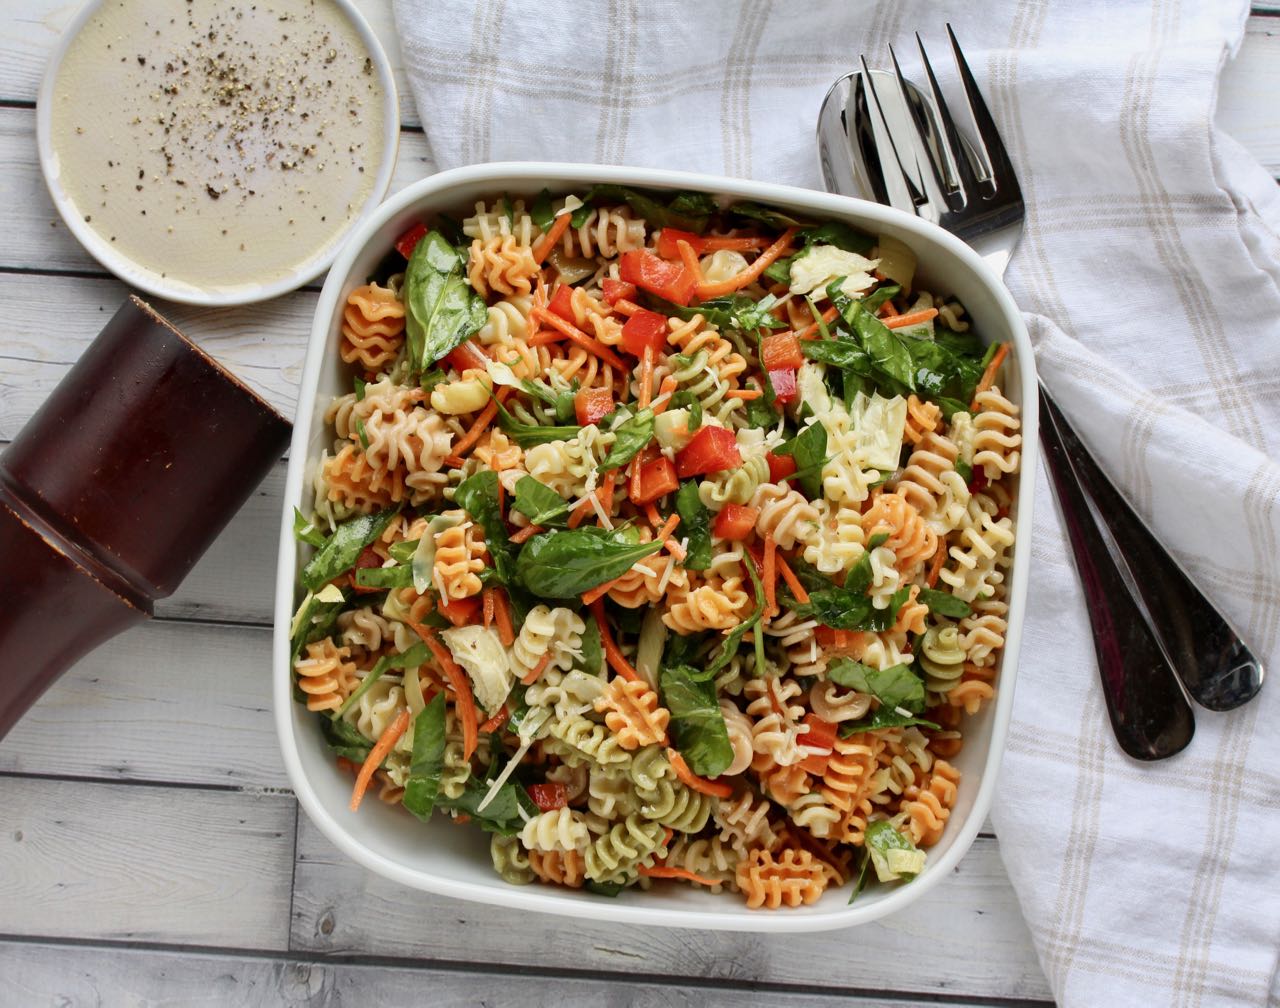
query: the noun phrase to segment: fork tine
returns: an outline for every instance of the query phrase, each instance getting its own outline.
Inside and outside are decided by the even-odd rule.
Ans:
[[[888,46],[896,81],[899,97],[911,118],[919,145],[924,152],[929,171],[940,195],[945,202],[951,203],[956,191],[956,184],[950,180],[954,177],[946,161],[940,166],[929,148],[928,137],[929,129],[923,117],[926,113],[912,101],[906,81],[892,45]],[[919,169],[919,158],[915,158],[917,166]]]
[[[966,204],[978,195],[979,181],[968,156],[962,145],[955,123],[939,86],[919,33],[916,33],[916,40],[929,85],[931,95],[939,118],[947,152],[959,183],[960,195]]]
[[[1002,197],[1012,198],[1020,195],[1020,187],[1006,148],[959,45],[950,23],[946,27],[954,58],[960,77],[970,115],[975,125],[984,157],[990,173],[990,186],[993,191],[998,190]]]
[[[909,197],[909,205],[902,205],[891,199],[891,205],[915,215],[918,206],[925,201],[923,195],[915,184],[903,160],[888,124],[873,77],[864,56],[860,56],[861,71],[866,84],[866,92],[869,107],[873,110],[893,154],[894,161],[898,169],[901,188],[906,190]],[[890,185],[886,172],[885,185],[892,195],[894,187]],[[881,157],[880,163],[883,172],[887,167],[887,159]]]

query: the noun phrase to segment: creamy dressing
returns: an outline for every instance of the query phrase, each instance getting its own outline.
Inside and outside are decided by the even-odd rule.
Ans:
[[[205,292],[225,293],[279,281],[332,245],[370,197],[384,152],[383,90],[366,46],[342,11],[328,0],[105,0],[72,43],[57,73],[51,112],[51,138],[61,185],[86,223],[119,253],[170,283]]]

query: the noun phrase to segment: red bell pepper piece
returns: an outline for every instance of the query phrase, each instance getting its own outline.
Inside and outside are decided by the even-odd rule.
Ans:
[[[551,299],[548,305],[548,310],[569,322],[574,324],[575,318],[572,306],[572,288],[562,283],[557,289],[555,294]]]
[[[714,535],[724,540],[739,541],[746,539],[754,529],[759,515],[759,509],[752,507],[726,503],[717,516],[712,529]]]
[[[461,599],[439,600],[438,605],[438,611],[455,626],[463,626],[476,622],[476,617],[481,609],[481,596],[472,596]]]
[[[837,726],[820,718],[816,714],[808,713],[801,723],[809,726],[809,731],[799,737],[800,745],[808,749],[817,749],[825,751],[808,755],[799,765],[807,772],[813,774],[825,774],[833,750]]]
[[[695,433],[687,446],[678,453],[675,460],[678,475],[681,479],[742,466],[742,461],[734,433],[723,427],[704,426]]]
[[[633,283],[638,287],[682,306],[687,306],[693,297],[697,279],[682,265],[664,260],[648,250],[641,249],[625,252],[620,258],[620,276],[623,281]]]
[[[971,493],[979,493],[987,488],[989,481],[986,475],[985,469],[980,466],[974,468],[970,479],[968,483],[968,488]]]
[[[413,226],[397,239],[394,246],[406,260],[410,258],[419,241],[428,233],[428,229],[420,223]]]
[[[761,359],[764,369],[768,371],[787,369],[798,369],[805,361],[799,341],[794,333],[787,332],[768,336],[762,339],[760,347]]]
[[[775,401],[779,403],[787,403],[795,400],[798,396],[797,372],[793,369],[768,370],[768,379],[773,390]]]
[[[634,301],[637,292],[635,284],[609,278],[605,278],[602,284],[602,293],[604,301],[611,306],[622,300]]]
[[[562,808],[567,805],[567,790],[563,784],[555,782],[538,783],[527,786],[528,794],[540,811],[549,811]]]
[[[663,259],[676,260],[681,259],[677,243],[682,240],[686,241],[691,247],[695,254],[701,255],[705,250],[706,240],[693,233],[665,226],[659,233],[657,245],[657,252]]]
[[[371,545],[365,547],[360,554],[350,574],[350,583],[356,593],[376,593],[385,589],[360,585],[357,580],[357,574],[360,569],[380,568],[384,562]]]
[[[639,481],[640,491],[638,495],[632,497],[632,502],[638,505],[649,504],[666,494],[678,490],[679,484],[673,463],[663,455],[659,455],[641,464]]]
[[[629,318],[621,329],[621,345],[624,350],[640,359],[646,347],[652,348],[655,361],[666,346],[668,333],[667,318],[659,313],[640,308]]]
[[[574,397],[575,414],[580,425],[585,426],[597,423],[601,419],[614,410],[612,391],[608,388],[592,387],[579,390]]]
[[[460,373],[470,369],[476,369],[487,370],[489,359],[474,341],[469,339],[465,341],[447,355],[444,359],[448,365]]]
[[[793,457],[786,455],[778,455],[772,452],[768,452],[766,458],[769,468],[770,482],[780,483],[789,476],[797,472],[797,465]]]

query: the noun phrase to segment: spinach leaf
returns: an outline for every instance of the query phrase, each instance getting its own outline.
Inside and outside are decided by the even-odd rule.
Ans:
[[[949,592],[928,588],[921,588],[918,595],[918,600],[928,606],[931,613],[955,619],[961,619],[971,614],[972,608],[968,603]]]
[[[525,379],[520,380],[519,387],[525,392],[552,407],[556,419],[559,424],[568,425],[575,419],[575,396],[579,386],[578,381],[575,377],[570,388],[562,391],[557,391],[542,382]]]
[[[412,570],[409,564],[399,564],[390,567],[362,568],[356,571],[355,578],[356,584],[361,587],[384,589],[390,589],[408,587],[413,584]]]
[[[580,657],[574,657],[574,667],[593,676],[600,675],[604,662],[604,657],[601,637],[598,625],[594,619],[586,619],[586,628],[581,636]]]
[[[864,848],[860,866],[853,887],[848,904],[852,904],[864,889],[866,880],[867,868],[870,862],[870,853],[869,849]]]
[[[625,202],[651,228],[669,227],[701,234],[718,208],[714,199],[706,194],[686,191],[679,191],[672,194],[652,193],[608,183],[593,186],[584,197],[584,206],[575,211],[571,220],[571,226],[576,228],[585,225],[593,206],[603,203]]]
[[[399,563],[407,563],[411,562],[418,548],[420,540],[417,539],[413,540],[404,540],[390,545],[388,552],[391,557]]]
[[[599,474],[626,465],[647,446],[652,439],[654,430],[654,413],[649,407],[640,410],[613,429],[616,440],[598,467]]]
[[[687,409],[689,413],[687,428],[691,434],[697,431],[703,424],[703,409],[701,401],[687,388],[674,393],[668,404],[668,410]]]
[[[431,231],[419,242],[407,263],[403,290],[406,309],[406,328],[409,363],[414,372],[424,372],[434,362],[454,349],[483,326],[488,319],[485,300],[471,288],[467,280],[465,257],[437,231]]]
[[[753,332],[762,328],[773,329],[786,328],[786,324],[772,315],[770,311],[778,301],[770,295],[758,300],[739,293],[734,293],[705,301],[691,307],[671,305],[669,313],[687,320],[699,315],[722,331],[732,329]]]
[[[533,203],[530,212],[530,216],[536,226],[545,233],[549,230],[554,220],[554,213],[551,194],[548,189],[544,188]]]
[[[445,736],[445,695],[440,691],[416,716],[413,723],[413,743],[409,775],[406,781],[403,798],[404,808],[423,821],[430,819],[437,796],[444,764]]]
[[[314,547],[320,548],[324,546],[327,537],[315,526],[314,521],[309,521],[303,517],[299,509],[295,505],[294,512],[293,531],[296,540],[306,543]]]
[[[862,303],[865,310],[875,315],[883,304],[899,294],[901,290],[901,286],[894,284],[885,284],[863,298]]]
[[[790,284],[791,272],[791,266],[797,256],[794,255],[777,259],[766,268],[763,274],[765,278],[775,283]]]
[[[793,606],[799,615],[816,621],[834,629],[859,630],[882,632],[890,628],[897,617],[898,611],[909,596],[909,587],[904,587],[895,592],[886,608],[882,609],[873,606],[870,596],[844,588],[831,587],[809,594],[809,602]]]
[[[563,524],[571,506],[553,490],[533,477],[525,474],[516,484],[512,508],[525,515],[531,524],[545,526],[556,524]]]
[[[396,509],[388,509],[378,513],[356,516],[341,524],[303,569],[299,577],[304,587],[313,592],[352,567],[363,550],[380,536],[396,513]]]
[[[501,429],[506,433],[522,448],[558,441],[572,439],[577,436],[581,428],[577,426],[545,426],[526,424],[518,421],[498,402],[498,419]]]
[[[361,681],[359,685],[339,708],[330,715],[330,719],[336,722],[340,720],[379,679],[389,670],[396,669],[416,668],[422,665],[428,660],[429,652],[427,645],[421,641],[402,653],[386,655],[379,659]]]
[[[358,764],[363,763],[372,748],[373,743],[364,738],[355,727],[344,721],[332,721],[326,718],[321,718],[321,729],[325,742],[336,755],[344,757]]]
[[[940,727],[937,723],[915,715],[903,715],[893,708],[881,706],[860,720],[841,723],[840,737],[845,738],[860,732],[892,727],[922,726],[936,730]]]
[[[752,400],[747,403],[747,422],[749,426],[760,428],[776,428],[782,416],[773,403],[772,388],[766,377],[766,396]]]
[[[312,643],[330,635],[339,615],[348,604],[349,594],[332,585],[330,590],[337,593],[337,598],[331,601],[325,601],[309,591],[294,619],[291,636],[291,659],[295,660],[301,653],[306,644]]]
[[[803,230],[798,235],[805,243],[807,247],[815,245],[830,245],[866,256],[875,246],[877,239],[842,222],[830,221],[821,225]]]
[[[967,485],[971,483],[973,479],[973,470],[970,464],[958,459],[955,463],[954,468],[960,475]]]
[[[770,227],[784,230],[789,227],[810,227],[809,221],[771,207],[750,201],[738,201],[725,208],[724,213],[729,216],[762,223]]]
[[[742,564],[749,575],[753,585],[756,605],[752,614],[743,622],[734,627],[724,638],[718,655],[708,666],[704,674],[709,678],[713,676],[729,663],[746,633],[753,631],[763,617],[765,605],[763,586],[755,569],[754,562],[749,559]],[[763,633],[755,633],[753,637],[755,642],[757,673],[763,675]]]
[[[887,532],[873,534],[867,542],[863,553],[850,569],[845,578],[844,587],[848,590],[858,594],[864,594],[872,584],[873,576],[871,565],[872,559],[871,555],[874,550],[885,543],[889,537]]]
[[[610,898],[615,898],[626,888],[624,884],[620,882],[598,882],[589,878],[585,884],[586,890],[595,894]]]
[[[871,360],[878,370],[911,391],[916,390],[914,361],[905,339],[888,328],[858,300],[848,300],[841,315],[858,337]]]
[[[688,666],[694,665],[707,643],[708,634],[673,634],[668,637],[662,660],[662,666],[673,666],[677,665]]]
[[[823,493],[822,470],[828,460],[826,455],[828,438],[826,428],[819,422],[814,422],[802,430],[794,437],[777,448],[774,453],[781,455],[790,455],[795,460],[798,471],[793,477],[809,499],[819,499]]]
[[[926,857],[911,840],[894,827],[889,820],[879,820],[869,824],[865,831],[864,842],[879,880],[883,883],[900,879],[910,880],[923,869]]]
[[[717,777],[732,763],[734,755],[723,716],[718,705],[714,683],[700,681],[697,671],[687,666],[662,667],[660,674],[660,687],[663,703],[671,714],[670,725],[674,744],[694,773],[706,777]]]
[[[874,378],[874,365],[868,354],[854,340],[837,337],[829,340],[806,340],[801,343],[801,350],[806,358],[852,372],[859,376],[869,378]]]
[[[837,658],[828,666],[828,679],[840,686],[875,696],[882,706],[891,710],[900,707],[914,714],[922,712],[925,704],[925,691],[923,682],[905,663],[882,669],[868,666],[848,658]]]
[[[483,529],[485,536],[485,545],[492,559],[493,569],[500,581],[509,582],[514,572],[513,553],[500,503],[500,488],[498,474],[491,470],[483,470],[465,480],[456,488],[454,502],[465,510]]]
[[[353,380],[353,388],[356,401],[363,401],[365,396],[367,383],[360,376],[355,376]]]
[[[516,562],[516,574],[522,584],[536,596],[554,599],[574,598],[590,589],[622,575],[636,562],[658,552],[663,546],[661,541],[633,544],[621,541],[617,534],[595,527],[583,527],[578,529],[543,533],[532,537],[523,545]]]
[[[530,815],[536,815],[540,811],[532,802],[524,788],[515,780],[507,780],[483,809],[479,810],[490,790],[490,782],[473,776],[467,781],[464,792],[456,799],[437,799],[437,806],[454,810],[469,815],[484,831],[513,836],[524,827],[524,819],[521,815],[522,808]]]
[[[681,520],[679,531],[682,537],[688,537],[687,555],[682,565],[689,570],[704,570],[710,566],[712,558],[711,514],[701,501],[699,494],[699,486],[697,480],[689,480],[682,484],[675,498],[676,511]]]

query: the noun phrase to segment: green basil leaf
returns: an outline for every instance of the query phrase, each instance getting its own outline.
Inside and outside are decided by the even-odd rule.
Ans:
[[[360,684],[339,708],[330,715],[331,721],[339,721],[379,679],[389,670],[396,669],[416,668],[426,663],[430,654],[427,645],[421,641],[402,653],[386,655],[378,660],[370,671],[365,675]]]
[[[775,454],[792,456],[796,463],[798,472],[793,477],[810,499],[820,499],[823,493],[822,470],[827,461],[827,431],[820,422],[814,422],[802,430],[793,438],[781,445],[775,450]]]
[[[970,615],[972,611],[970,604],[950,593],[925,587],[919,590],[918,601],[927,605],[931,613],[955,619],[960,619]]]
[[[682,484],[675,498],[676,510],[681,520],[678,531],[681,538],[688,537],[687,555],[682,565],[689,570],[704,570],[711,565],[712,555],[711,515],[700,499],[698,481],[690,480]]]
[[[326,541],[326,537],[312,522],[304,518],[299,509],[295,505],[294,512],[293,532],[296,540],[303,542],[318,548],[323,547]]]
[[[411,369],[416,372],[426,371],[430,365],[453,350],[482,327],[487,320],[487,309],[484,299],[470,287],[467,279],[465,257],[438,232],[432,230],[419,242],[407,263],[403,292],[406,309],[406,335]]]
[[[770,311],[777,300],[768,297],[758,300],[739,293],[735,293],[707,300],[691,307],[671,305],[669,313],[687,320],[699,314],[707,321],[721,330],[734,329],[753,332],[762,328],[773,329],[786,328],[786,324],[772,315]]]
[[[542,526],[563,524],[570,509],[570,504],[552,489],[531,476],[525,475],[516,484],[512,508],[526,516],[531,524]]]
[[[762,223],[770,227],[782,230],[791,227],[812,227],[811,222],[775,208],[749,201],[738,201],[725,208],[724,213],[729,216]]]
[[[654,430],[654,413],[649,407],[637,412],[614,429],[615,440],[610,450],[599,466],[597,471],[601,473],[626,465],[647,446],[652,439]]]
[[[539,811],[529,798],[523,786],[513,779],[506,781],[481,812],[479,807],[486,800],[491,784],[474,776],[467,781],[464,792],[456,799],[437,798],[437,807],[450,809],[470,816],[483,830],[511,836],[523,829],[524,819],[519,812],[523,808],[531,815],[536,815]]]
[[[402,801],[405,808],[424,822],[431,817],[438,794],[443,769],[446,734],[445,695],[440,691],[414,718],[412,755]]]
[[[895,709],[882,706],[858,721],[842,722],[840,733],[842,738],[865,731],[870,731],[882,728],[919,726],[937,730],[940,726],[936,723],[915,715],[902,715]]]
[[[669,227],[701,234],[718,208],[714,199],[706,194],[686,191],[671,193],[651,193],[614,184],[598,184],[590,189],[584,198],[584,206],[574,213],[570,226],[581,227],[589,217],[590,207],[605,203],[625,202],[650,229]]]
[[[532,537],[523,545],[516,562],[516,573],[521,583],[536,596],[552,599],[569,599],[622,575],[636,562],[658,552],[663,546],[661,541],[633,544],[618,540],[618,535],[596,527],[583,527],[576,529],[543,533]]]
[[[399,564],[391,567],[367,568],[360,568],[355,575],[356,584],[361,587],[384,589],[391,589],[408,587],[413,585],[412,568],[407,564]]]
[[[844,250],[866,256],[873,250],[876,244],[875,238],[842,222],[830,221],[821,225],[802,230],[798,235],[805,243],[806,247],[817,245],[831,245]]]
[[[498,419],[500,427],[506,433],[522,448],[528,448],[537,445],[576,438],[581,428],[578,426],[545,426],[526,424],[518,421],[498,402]]]
[[[891,710],[900,707],[916,715],[923,711],[925,703],[925,691],[923,682],[911,669],[910,665],[902,664],[883,669],[868,666],[848,658],[837,658],[828,667],[827,679],[843,687],[875,696],[882,706]]]
[[[300,575],[303,586],[314,592],[353,566],[363,550],[380,536],[396,513],[396,509],[388,509],[375,514],[356,516],[341,524],[332,535],[304,567]]]
[[[554,213],[551,194],[548,189],[544,188],[532,204],[530,215],[534,224],[545,233],[549,230],[554,220]]]
[[[905,338],[890,330],[873,314],[866,309],[861,301],[850,300],[842,313],[845,322],[851,327],[878,371],[899,383],[909,391],[916,391],[915,366]]]
[[[876,608],[867,594],[843,588],[831,588],[809,593],[809,602],[792,606],[800,616],[813,619],[833,629],[882,632],[892,626],[899,610],[909,596],[909,587],[904,587],[895,592],[886,608]]]
[[[373,744],[363,737],[355,727],[344,721],[332,721],[327,718],[321,718],[321,729],[325,742],[336,755],[344,757],[358,764],[362,764],[371,750]]]
[[[717,777],[732,763],[734,755],[723,716],[718,705],[714,684],[701,682],[695,670],[686,666],[662,667],[660,674],[660,687],[663,704],[671,714],[670,725],[674,745],[694,773],[706,777]]]
[[[500,485],[497,473],[491,470],[484,470],[464,480],[455,491],[454,502],[465,510],[483,529],[485,536],[485,545],[492,559],[494,572],[502,583],[509,582],[514,572],[513,549],[510,542],[500,503]]]

